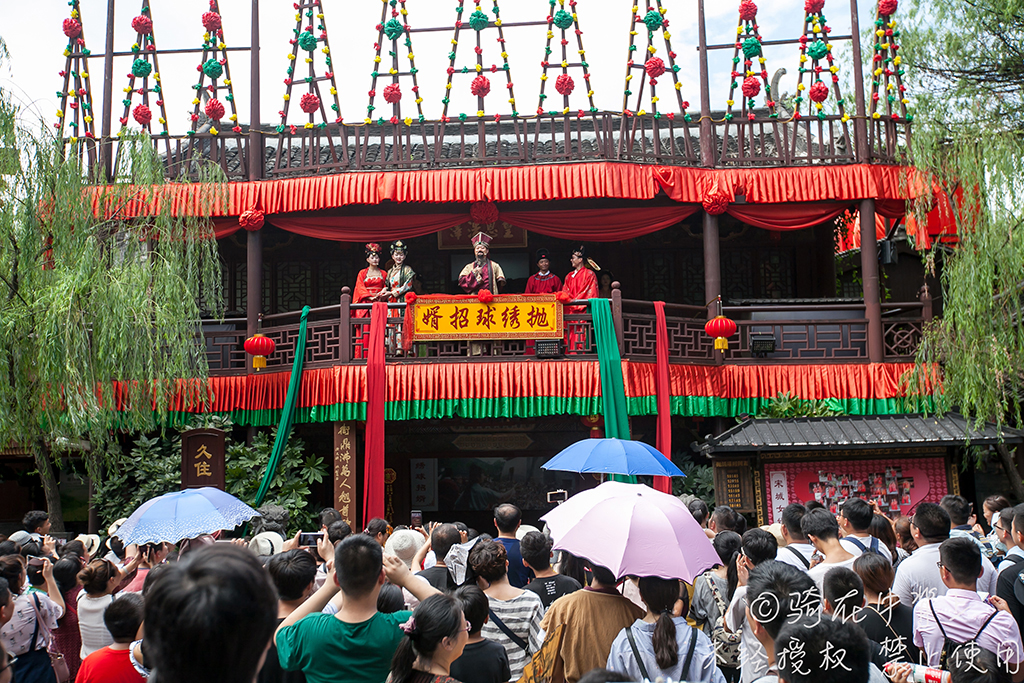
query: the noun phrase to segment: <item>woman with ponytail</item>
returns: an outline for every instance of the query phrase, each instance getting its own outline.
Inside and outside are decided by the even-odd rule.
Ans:
[[[415,609],[411,618],[401,626],[405,634],[394,655],[391,672],[387,683],[460,683],[449,676],[451,663],[461,656],[469,637],[469,626],[459,602],[449,594],[435,594],[422,601]]]
[[[880,643],[894,643],[898,651],[882,651],[888,661],[919,662],[919,650],[913,643],[914,620],[914,610],[912,606],[902,604],[899,598],[890,591],[896,574],[892,564],[883,556],[876,553],[866,552],[856,558],[851,568],[862,580],[864,588],[865,607],[856,614],[856,621],[872,641]]]
[[[639,581],[640,596],[647,608],[646,616],[620,632],[613,642],[607,664],[608,669],[626,673],[634,680],[654,680],[658,679],[710,683],[725,683],[725,678],[716,665],[714,648],[710,639],[701,631],[688,625],[685,616],[688,610],[687,592],[679,580],[643,576]]]

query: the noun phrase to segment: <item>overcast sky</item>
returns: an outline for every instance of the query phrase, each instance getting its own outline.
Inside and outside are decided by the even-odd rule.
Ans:
[[[0,34],[7,43],[12,59],[0,72],[0,84],[50,123],[54,122],[66,41],[60,27],[70,8],[65,2],[0,0]],[[360,122],[365,116],[381,3],[376,0],[324,0],[323,6],[345,122]],[[626,0],[578,0],[577,9],[598,109],[621,110],[632,4]],[[295,14],[290,0],[260,0],[262,122],[278,124]],[[506,42],[519,112],[531,113],[536,109],[545,39],[545,27],[506,27]],[[684,94],[695,114],[699,109],[696,0],[664,0]],[[452,34],[445,32],[412,34],[425,115],[429,120],[440,117]],[[162,49],[200,47],[203,30],[199,17],[208,9],[208,0],[151,0],[157,44]],[[199,55],[161,55],[160,65],[171,134],[187,132]],[[795,38],[801,34],[804,0],[757,0],[759,24],[764,40]],[[735,41],[738,0],[708,0],[706,11],[709,44]],[[409,22],[413,27],[454,26],[456,0],[408,0]],[[243,0],[221,0],[226,45],[249,46],[251,4]],[[95,56],[104,51],[107,0],[81,0],[87,43]],[[251,75],[248,52],[231,52],[230,63],[241,122],[248,122]],[[783,67],[789,72],[782,82],[782,92],[795,90],[799,50],[796,44],[764,49],[770,74]],[[712,51],[711,108],[724,109],[733,50]],[[542,0],[506,0],[498,4],[505,23],[546,19],[549,5]],[[137,1],[117,0],[115,51],[129,50],[136,37],[130,23],[142,4]],[[456,75],[449,115],[475,112],[476,102],[469,92],[471,76]],[[829,0],[824,10],[834,35],[848,35],[851,27],[848,2]],[[119,56],[114,68],[114,111],[118,117],[131,59]],[[509,112],[503,85],[492,75],[493,89],[486,102],[488,114]],[[102,57],[92,57],[90,67],[97,110],[102,106]],[[497,30],[484,31],[484,64],[501,63],[496,44]],[[581,72],[576,69],[572,108],[587,107]],[[475,62],[467,27],[458,54],[458,66]],[[873,21],[874,4],[859,0],[862,28]],[[412,113],[411,83],[403,83],[403,114]],[[378,81],[377,113],[390,112],[379,93],[385,83]],[[290,111],[290,123],[302,123],[296,101]],[[836,42],[837,55],[848,49],[848,41]],[[646,45],[646,37],[640,33],[638,56]],[[471,0],[466,0],[465,21],[473,9]],[[400,52],[402,68],[408,67],[404,50]],[[494,5],[489,1],[482,3],[488,14]],[[672,92],[665,88],[662,107]],[[659,56],[666,56],[659,36]],[[553,94],[553,81],[546,88]]]

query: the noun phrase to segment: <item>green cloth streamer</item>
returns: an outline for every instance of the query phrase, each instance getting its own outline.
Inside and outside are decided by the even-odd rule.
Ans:
[[[597,348],[602,397],[605,437],[630,440],[629,422],[620,354],[609,299],[603,298],[592,298],[589,302]],[[634,475],[610,475],[610,480],[628,483],[637,483]]]
[[[278,467],[290,435],[303,372],[307,332],[307,320],[310,310],[310,306],[304,306],[301,313],[299,332],[286,400],[282,411],[274,445],[266,471],[255,498],[253,507],[257,509],[261,505],[270,489],[272,479]]]

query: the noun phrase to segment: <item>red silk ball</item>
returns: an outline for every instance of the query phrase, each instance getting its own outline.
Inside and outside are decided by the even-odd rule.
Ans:
[[[82,31],[82,26],[80,22],[73,18],[66,18],[63,22],[63,32],[67,37],[72,39],[78,37]]]
[[[138,104],[133,111],[133,116],[138,123],[144,126],[149,125],[152,119],[152,112],[150,108],[144,104]]]
[[[816,14],[820,13],[824,6],[826,0],[805,0],[805,12],[808,14]]]
[[[740,5],[739,12],[740,19],[744,21],[750,21],[755,20],[758,8],[755,3],[750,0],[743,0]]]
[[[817,81],[809,88],[809,96],[812,101],[820,103],[826,100],[829,95],[829,90],[828,85],[821,81]]]
[[[151,33],[153,28],[153,23],[151,19],[144,15],[139,15],[134,18],[131,23],[132,28],[138,33],[141,34],[146,35]]]
[[[719,215],[725,212],[730,202],[731,198],[728,194],[721,192],[711,194],[706,194],[702,200],[702,205],[705,211],[711,215]]]
[[[895,13],[898,6],[897,0],[879,0],[878,7],[878,13],[882,16],[889,16]]]
[[[400,101],[402,97],[402,93],[398,84],[393,83],[385,87],[383,91],[383,98],[389,103],[394,104]]]
[[[477,298],[479,302],[483,304],[489,304],[493,301],[494,297],[493,293],[487,289],[483,289],[478,292]]]
[[[761,87],[760,81],[755,77],[746,77],[742,84],[742,92],[745,97],[750,98],[754,97],[759,94]]]
[[[244,211],[239,217],[239,225],[244,229],[251,232],[259,230],[264,224],[265,213],[260,209],[255,208]]]
[[[498,210],[495,204],[491,202],[476,202],[471,206],[470,215],[473,222],[484,224],[492,224],[498,220],[499,214]]]
[[[202,23],[207,32],[213,33],[217,32],[222,26],[221,16],[218,13],[210,11],[212,12],[207,12],[202,15]]]
[[[556,301],[563,304],[569,303],[572,299],[570,295],[563,291],[559,291],[556,295]]]
[[[655,57],[648,60],[645,64],[645,68],[647,73],[650,78],[658,78],[666,72],[666,68],[664,62],[661,58]]]
[[[491,85],[489,80],[484,76],[480,75],[473,80],[471,86],[471,93],[478,97],[485,97],[490,91]]]
[[[562,74],[557,77],[555,84],[555,88],[558,93],[564,96],[567,96],[573,92],[575,85],[572,77],[567,74]]]
[[[417,300],[417,296],[415,292],[410,291],[406,293],[405,298],[405,302],[408,304],[413,304]]]
[[[217,99],[215,98],[208,101],[205,106],[205,113],[211,120],[219,121],[225,116],[225,106]]]
[[[302,111],[308,114],[312,114],[320,108],[320,99],[312,93],[304,93],[300,101],[300,107]]]

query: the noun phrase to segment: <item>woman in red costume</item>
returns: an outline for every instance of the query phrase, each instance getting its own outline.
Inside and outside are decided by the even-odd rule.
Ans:
[[[568,295],[572,300],[592,299],[598,296],[598,285],[596,276],[594,271],[599,269],[595,263],[587,258],[585,247],[581,245],[573,250],[571,257],[571,263],[574,270],[565,276],[562,291]],[[585,352],[589,346],[588,333],[588,326],[578,321],[567,321],[566,325],[568,329],[567,342],[568,351],[577,353]],[[565,311],[567,315],[586,313],[587,306],[568,306]]]
[[[386,300],[388,294],[384,291],[385,273],[379,267],[382,250],[378,243],[367,243],[365,247],[365,251],[367,266],[358,273],[353,294],[352,302],[358,304],[370,304],[376,301]],[[363,358],[369,347],[369,325],[361,325],[360,343],[355,348],[355,358]],[[359,318],[368,318],[370,314],[369,309],[358,309],[353,311],[352,317]]]

